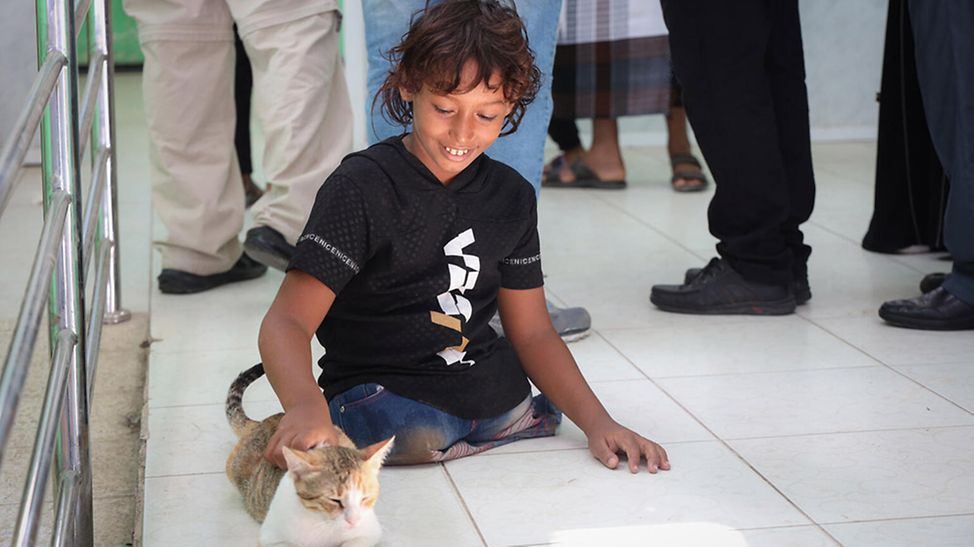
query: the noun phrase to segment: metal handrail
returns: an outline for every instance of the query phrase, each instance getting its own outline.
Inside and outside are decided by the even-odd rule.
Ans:
[[[43,407],[37,430],[36,438],[14,535],[11,545],[22,546],[32,545],[40,519],[39,512],[42,505],[54,449],[55,436],[64,398],[70,363],[73,351],[78,341],[77,336],[68,329],[59,331],[52,369],[47,384]]]
[[[76,3],[74,17],[75,27],[75,36],[79,33],[89,13],[89,9],[91,0],[75,0]]]
[[[18,402],[27,374],[28,366],[32,357],[42,315],[49,294],[47,290],[55,264],[55,260],[71,198],[66,192],[58,192],[49,210],[35,255],[27,286],[0,380],[0,447],[5,446],[16,412]],[[0,465],[5,451],[0,450]]]
[[[94,117],[94,111],[97,105],[98,93],[101,83],[101,77],[105,62],[106,56],[99,52],[93,60],[89,63],[84,94],[82,101],[81,120],[79,130],[79,137],[78,150],[82,154],[86,149]]]
[[[82,272],[86,276],[88,272],[96,233],[96,226],[98,211],[102,203],[104,191],[106,185],[105,176],[111,149],[99,149],[93,168],[93,173],[83,217],[82,226],[83,255]]]
[[[34,135],[40,122],[45,107],[49,101],[57,83],[58,77],[62,69],[68,62],[66,56],[61,51],[51,50],[47,54],[31,87],[28,94],[29,99],[14,125],[12,134],[0,155],[0,215],[2,215],[10,198],[16,178],[20,171]]]
[[[103,324],[122,322],[131,315],[120,307],[116,177],[114,151],[113,61],[109,31],[111,18],[109,0],[60,0],[36,0],[39,68],[25,106],[0,157],[0,216],[6,207],[35,131],[41,127],[45,221],[15,330],[0,376],[0,465],[35,346],[44,306],[48,304],[52,364],[12,545],[34,545],[45,490],[53,467],[56,503],[53,545],[88,545],[93,543],[91,464],[88,449],[88,413]],[[75,43],[78,29],[86,17],[93,32],[89,44],[91,63],[80,114]],[[80,155],[89,142],[92,156],[92,181],[88,197],[80,198]],[[96,248],[98,255],[92,306],[85,315],[85,292],[88,266]],[[81,218],[82,202],[87,205]]]
[[[111,241],[105,240],[100,250],[94,281],[93,303],[88,317],[86,338],[87,342],[85,360],[88,374],[86,390],[88,402],[92,400],[98,361],[100,340],[103,326],[106,321],[94,320],[103,315],[106,304],[106,295],[108,286],[107,273],[110,267],[110,262],[114,245]]]

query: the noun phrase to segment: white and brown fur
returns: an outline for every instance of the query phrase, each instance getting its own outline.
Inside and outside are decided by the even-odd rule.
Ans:
[[[279,413],[258,422],[247,417],[242,405],[243,392],[250,384],[264,374],[263,366],[259,364],[240,374],[230,387],[226,402],[226,416],[239,441],[227,459],[226,473],[242,494],[245,507],[252,517],[261,522],[260,545],[356,546],[374,546],[382,535],[373,508],[379,494],[378,472],[383,460],[391,448],[393,438],[359,450],[340,429],[338,446],[324,446],[305,451],[283,448],[288,468],[285,472],[263,458],[263,454],[283,415]]]

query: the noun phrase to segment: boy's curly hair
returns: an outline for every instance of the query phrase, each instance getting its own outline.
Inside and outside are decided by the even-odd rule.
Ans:
[[[386,54],[393,66],[373,101],[373,110],[381,97],[382,114],[405,127],[413,121],[412,105],[401,98],[399,87],[417,93],[426,85],[439,95],[468,91],[483,83],[491,89],[502,88],[505,99],[514,105],[505,122],[501,136],[515,132],[528,105],[533,101],[540,87],[541,73],[534,63],[535,57],[529,46],[525,28],[513,5],[501,3],[497,0],[447,0],[414,15],[409,28],[399,44]],[[474,61],[478,71],[476,77],[466,89],[460,89],[462,69],[468,61]],[[491,86],[491,76],[496,73],[500,75],[500,84]]]

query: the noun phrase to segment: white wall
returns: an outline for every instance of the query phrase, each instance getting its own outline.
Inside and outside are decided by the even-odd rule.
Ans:
[[[11,131],[25,103],[30,86],[37,72],[37,61],[36,56],[34,3],[18,0],[0,2],[0,79],[4,82],[0,86],[0,148],[5,145]],[[36,163],[40,161],[39,141],[35,138],[34,145],[28,155],[26,161]]]

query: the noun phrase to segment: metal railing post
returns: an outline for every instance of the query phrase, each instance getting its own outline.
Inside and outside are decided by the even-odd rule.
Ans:
[[[85,368],[84,277],[80,267],[82,258],[79,154],[76,147],[79,120],[75,18],[72,2],[64,0],[36,0],[39,63],[46,57],[48,48],[63,52],[68,61],[58,77],[58,84],[43,118],[41,129],[45,210],[55,191],[61,190],[73,196],[68,210],[49,300],[50,348],[55,349],[58,332],[66,329],[80,336],[71,354],[55,457],[55,497],[59,499],[65,475],[76,473],[78,477],[76,501],[66,524],[64,539],[71,545],[85,546],[93,543],[92,501],[88,431],[87,376]]]
[[[90,152],[93,164],[98,158],[101,148],[109,151],[105,174],[106,179],[101,208],[101,235],[98,246],[110,245],[109,267],[106,273],[108,287],[105,293],[105,306],[102,321],[112,324],[127,321],[131,316],[130,312],[121,307],[120,250],[118,225],[116,149],[114,110],[114,61],[111,43],[111,6],[107,0],[95,0],[91,5],[89,20],[92,54],[90,58],[103,59],[104,66],[100,73],[100,83],[96,111],[96,119],[92,126],[92,131]],[[100,256],[99,251],[93,251],[93,256]]]

